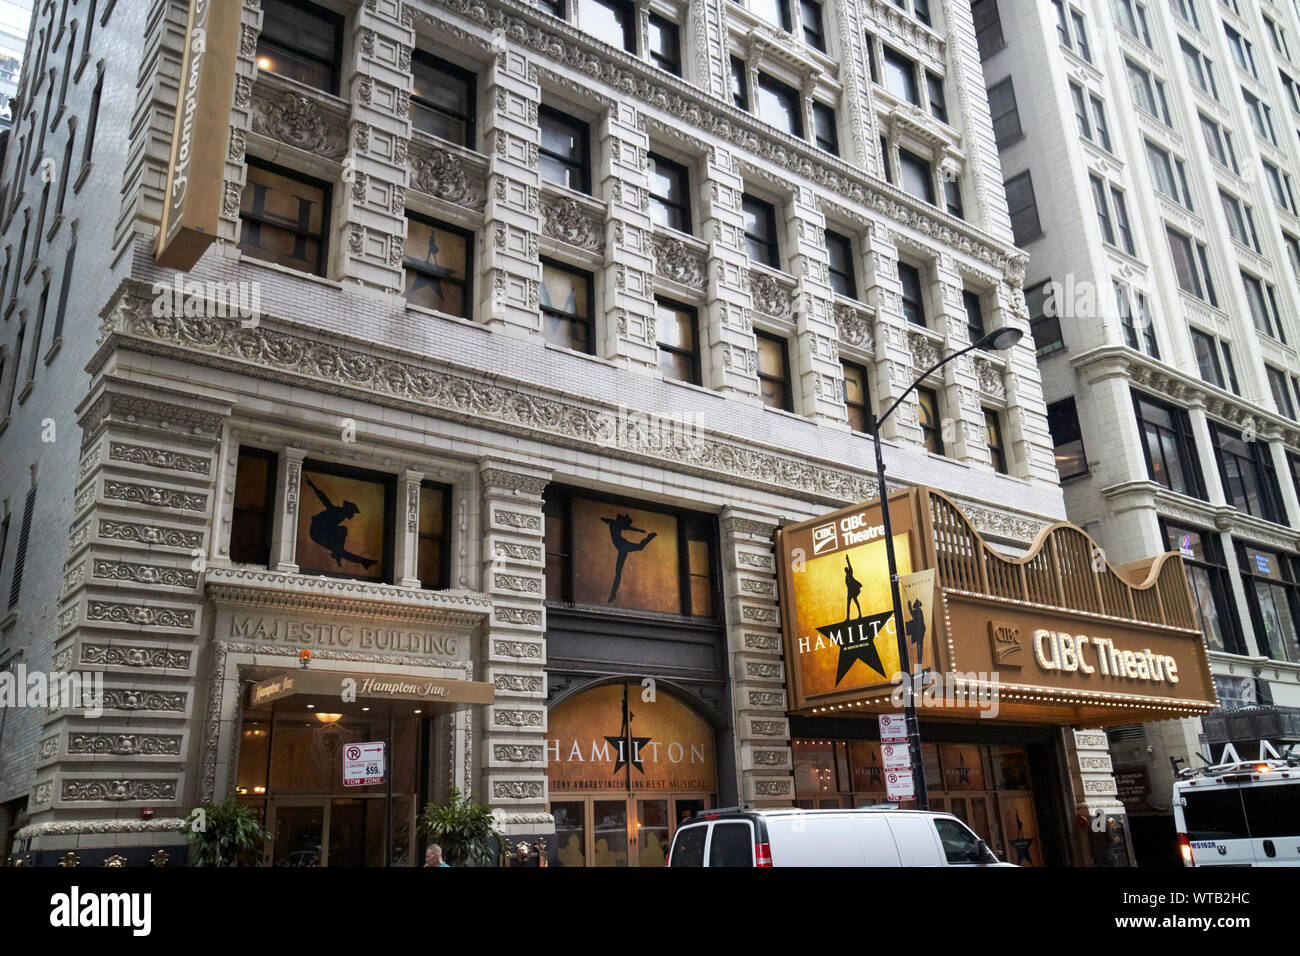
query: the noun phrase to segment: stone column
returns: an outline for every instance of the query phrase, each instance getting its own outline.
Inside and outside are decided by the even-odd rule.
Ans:
[[[598,354],[611,359],[626,359],[632,363],[655,367],[658,363],[653,280],[655,266],[650,241],[652,225],[649,214],[648,137],[639,125],[636,109],[629,104],[614,102],[600,123],[597,152],[599,189],[596,194],[608,197],[603,278],[597,287],[604,290],[604,328],[597,327]]]
[[[281,450],[279,470],[275,487],[275,509],[272,532],[271,563],[272,570],[288,573],[297,573],[296,554],[296,544],[299,498],[303,462],[307,452],[302,448],[288,447]]]
[[[873,219],[870,231],[866,260],[866,297],[876,308],[875,362],[874,375],[876,411],[883,411],[913,380],[913,362],[906,321],[903,317],[901,287],[898,275],[898,254],[887,226]],[[905,439],[920,444],[921,433],[917,423],[915,398],[911,398],[881,424],[881,437],[891,440]]]
[[[1067,770],[1074,799],[1076,818],[1072,825],[1074,861],[1076,865],[1105,865],[1098,857],[1096,837],[1106,837],[1092,829],[1095,817],[1100,814],[1102,820],[1118,816],[1127,832],[1128,822],[1123,803],[1118,799],[1107,735],[1102,729],[1080,730],[1066,727],[1062,730]],[[1087,826],[1078,826],[1077,816],[1089,821]],[[1129,855],[1131,865],[1131,841]]]
[[[686,22],[681,25],[683,71],[685,78],[707,93],[717,97],[729,98],[730,72],[727,43],[728,39],[725,4],[707,0],[690,0]]]
[[[728,652],[731,664],[732,700],[737,750],[738,793],[743,804],[764,806],[791,806],[794,796],[785,679],[779,615],[776,600],[776,581],[772,537],[776,528],[775,516],[729,507],[723,510],[720,523],[723,588],[726,604]]]
[[[485,75],[484,102],[492,106],[486,111],[482,150],[489,155],[489,186],[484,217],[484,234],[493,240],[482,244],[485,260],[479,314],[497,331],[525,337],[539,332],[538,283],[541,273],[538,257],[538,237],[541,227],[537,161],[539,140],[538,111],[541,96],[534,67],[525,52],[507,44]]]
[[[252,89],[258,70],[256,63],[256,44],[262,28],[263,14],[259,3],[249,0],[245,0],[241,14],[241,41],[236,60],[236,86],[230,117],[230,127],[227,158],[224,175],[224,191],[221,214],[218,225],[218,236],[220,241],[237,245],[241,235],[241,224],[239,216],[242,194],[247,178],[247,167],[245,160],[248,135],[251,129],[253,116]]]
[[[418,574],[418,530],[422,472],[406,470],[400,480],[397,505],[399,534],[397,540],[395,563],[397,582],[404,587],[420,587],[421,583]]]
[[[505,834],[552,832],[554,826],[546,812],[548,796],[545,773],[546,693],[545,685],[544,528],[541,497],[550,477],[549,471],[495,459],[481,460],[484,531],[483,590],[493,597],[493,616],[482,637],[482,679],[495,684],[496,702],[478,711],[478,799],[495,807],[498,828]]]
[[[745,252],[742,209],[743,180],[732,168],[732,157],[726,144],[720,142],[714,145],[706,166],[706,185],[702,197],[702,235],[709,245],[709,272],[706,290],[708,326],[711,333],[708,351],[702,355],[711,370],[707,377],[723,395],[758,400],[757,358],[748,291],[749,260]]]
[[[345,40],[344,75],[350,82],[351,115],[348,137],[354,148],[350,182],[346,170],[333,206],[348,242],[338,245],[338,276],[394,292],[405,287],[402,269],[403,244],[406,236],[405,193],[409,175],[407,157],[410,135],[410,58],[415,36],[412,27],[402,22],[400,0],[373,0],[356,8],[351,39]]]
[[[847,410],[843,401],[842,374],[836,343],[838,334],[833,312],[833,294],[829,282],[829,268],[824,236],[825,220],[810,189],[799,187],[792,202],[786,204],[788,214],[787,235],[793,249],[792,271],[799,278],[794,298],[794,319],[797,331],[796,341],[791,343],[792,380],[802,399],[795,405],[811,418],[821,421],[843,422],[847,420]]]

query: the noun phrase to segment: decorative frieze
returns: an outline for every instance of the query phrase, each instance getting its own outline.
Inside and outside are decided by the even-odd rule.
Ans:
[[[184,568],[140,564],[96,558],[93,562],[92,576],[99,579],[140,584],[190,588],[198,587],[201,573]]]
[[[67,754],[74,755],[155,756],[180,756],[182,736],[177,734],[101,733],[68,733]]]
[[[111,801],[170,801],[176,799],[176,784],[175,780],[136,779],[95,780],[64,779],[60,789],[60,799],[66,802]]]
[[[493,797],[499,799],[516,799],[520,800],[533,799],[541,799],[544,794],[544,783],[540,781],[505,781],[495,780],[492,785]]]
[[[187,696],[185,692],[158,691],[139,689],[123,689],[111,688],[104,691],[102,695],[102,707],[107,710],[171,712],[183,712],[186,708]]]
[[[410,187],[451,203],[482,212],[486,203],[485,179],[482,174],[452,152],[436,147],[420,148],[409,153],[410,165]]]
[[[101,601],[90,601],[87,605],[86,620],[90,622],[104,622],[175,628],[190,628],[194,625],[196,612],[188,609],[166,608]]]
[[[544,678],[540,675],[497,674],[494,679],[494,684],[498,691],[522,693],[541,693],[543,689]]]
[[[294,89],[277,93],[263,90],[264,79],[255,85],[253,96],[252,130],[256,132],[301,150],[333,160],[340,160],[345,155],[347,138],[344,118],[331,112],[327,114],[312,96]]]
[[[493,724],[499,727],[539,728],[544,726],[544,715],[542,711],[536,710],[518,710],[494,709]]]
[[[167,449],[137,445],[120,441],[110,441],[109,446],[109,456],[110,460],[135,464],[205,476],[210,473],[210,459],[204,456],[188,454]],[[89,462],[91,466],[98,461],[98,448],[96,454],[83,461],[83,466]]]
[[[81,648],[80,663],[86,665],[121,666],[139,668],[187,669],[191,663],[192,651],[152,646],[108,645],[104,644],[82,643]]]
[[[496,761],[521,763],[528,762],[537,763],[543,760],[543,746],[538,744],[497,743],[493,745],[493,756]]]
[[[541,205],[543,230],[548,236],[592,252],[601,253],[604,248],[604,221],[572,197],[543,198]]]
[[[542,612],[538,610],[505,606],[499,606],[494,609],[494,619],[500,623],[525,626],[540,627],[542,623]]]
[[[98,523],[98,536],[108,539],[191,550],[202,547],[203,536],[202,532],[154,526],[131,522],[123,522],[102,518]]]
[[[538,642],[495,640],[493,644],[494,655],[541,661],[542,657],[542,645]]]

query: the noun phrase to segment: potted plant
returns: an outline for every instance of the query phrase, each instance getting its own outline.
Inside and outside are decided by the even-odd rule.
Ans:
[[[448,802],[444,805],[428,803],[417,819],[417,828],[421,835],[442,848],[444,859],[451,866],[484,866],[491,858],[491,840],[495,835],[493,811],[489,806],[473,804],[467,797],[462,797],[457,787],[448,788]]]
[[[263,828],[257,812],[251,807],[238,802],[233,796],[222,802],[194,809],[186,820],[185,828],[190,847],[190,863],[195,866],[260,866],[262,845],[272,835]]]

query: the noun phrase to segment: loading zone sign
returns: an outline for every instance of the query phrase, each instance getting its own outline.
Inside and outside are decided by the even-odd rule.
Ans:
[[[343,750],[343,786],[364,786],[385,783],[385,744],[382,742],[348,743]]]
[[[885,774],[887,797],[892,800],[910,800],[915,798],[915,787],[911,768],[907,769],[888,770]]]

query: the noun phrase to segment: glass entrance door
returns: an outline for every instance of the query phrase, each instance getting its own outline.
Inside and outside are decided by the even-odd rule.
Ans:
[[[641,793],[630,795],[611,795],[591,796],[556,794],[550,808],[556,822],[556,865],[565,866],[664,867],[675,828],[712,804],[712,794],[679,794]]]
[[[278,801],[271,801],[269,828],[274,837],[266,850],[270,865],[284,867],[316,867],[325,865],[326,847],[324,841],[326,826],[327,808],[324,802],[286,804]]]

